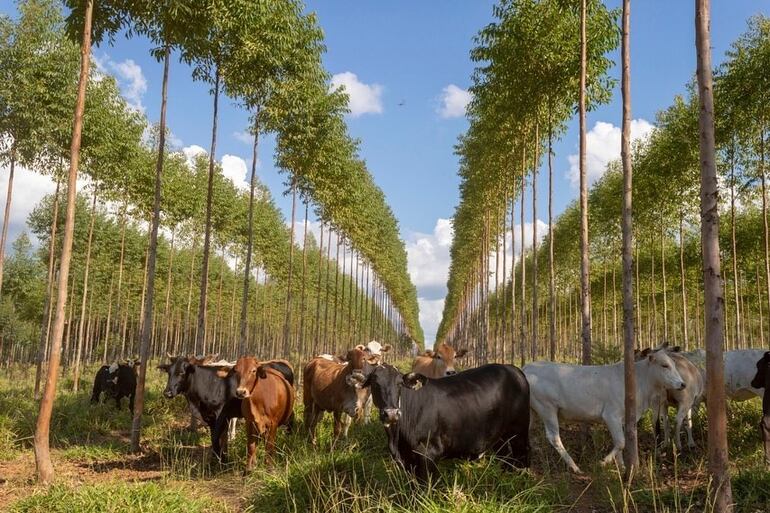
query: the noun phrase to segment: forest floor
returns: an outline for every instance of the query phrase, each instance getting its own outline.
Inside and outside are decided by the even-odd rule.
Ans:
[[[606,428],[571,426],[563,431],[564,444],[586,474],[577,477],[568,472],[542,434],[541,423],[533,433],[532,469],[525,471],[505,471],[493,460],[442,463],[440,478],[428,484],[418,483],[390,461],[384,432],[377,422],[352,426],[349,438],[332,446],[329,417],[322,423],[318,451],[309,447],[303,433],[279,433],[277,462],[271,469],[259,464],[249,476],[244,475],[245,443],[242,427],[230,448],[231,464],[218,466],[209,457],[207,432],[202,428],[193,433],[186,430],[189,418],[184,399],[165,400],[161,395],[164,374],[148,373],[150,379],[141,455],[128,454],[130,421],[126,400],[118,412],[113,401],[95,406],[89,404],[91,382],[83,382],[79,393],[72,392],[72,379],[62,379],[52,421],[52,457],[57,474],[56,485],[47,489],[36,484],[32,438],[38,403],[32,397],[32,371],[18,369],[0,371],[0,511],[25,512],[122,511],[281,512],[447,511],[466,512],[664,512],[709,511],[706,501],[708,481],[703,451],[705,440],[703,409],[695,417],[695,438],[699,448],[676,457],[671,449],[655,456],[649,419],[640,422],[642,466],[630,487],[624,486],[616,469],[602,468],[597,463],[612,446]],[[758,429],[761,406],[758,399],[729,405],[729,428],[734,497],[740,513],[770,512],[770,474],[763,465]],[[94,368],[84,374],[92,378]]]

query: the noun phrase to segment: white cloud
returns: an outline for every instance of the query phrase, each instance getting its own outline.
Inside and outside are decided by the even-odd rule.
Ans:
[[[342,72],[334,75],[331,80],[331,88],[335,89],[343,87],[349,98],[348,103],[351,117],[356,117],[366,114],[379,114],[383,112],[383,107],[381,98],[383,90],[383,86],[376,84],[365,84],[358,79],[357,75],[351,72]]]
[[[97,80],[101,80],[101,75],[109,73],[115,76],[123,96],[127,102],[129,107],[143,113],[145,112],[145,108],[142,102],[147,89],[147,82],[142,69],[133,59],[128,59],[118,62],[112,60],[106,53],[101,56],[93,55],[92,59],[97,70],[96,76]]]
[[[223,175],[231,180],[239,190],[249,190],[249,185],[247,182],[247,167],[245,161],[241,158],[237,156],[227,154],[222,157],[222,165]]]
[[[438,218],[432,234],[414,233],[406,243],[406,247],[408,258],[408,270],[413,282],[418,289],[443,289],[446,285],[450,260],[449,251],[453,236],[452,223],[450,219]]]
[[[202,154],[207,154],[207,151],[202,147],[194,144],[182,148],[183,153],[187,159],[188,164],[192,169],[196,157]]]
[[[237,131],[233,132],[233,137],[237,140],[245,144],[252,145],[254,141],[254,137],[250,132],[243,130],[245,131]]]
[[[610,123],[598,121],[586,135],[586,173],[589,185],[595,182],[604,174],[608,163],[620,157],[621,145],[621,128]],[[636,119],[631,121],[631,135],[632,141],[645,138],[653,131],[654,125],[643,119]],[[567,175],[573,187],[579,187],[579,154],[573,154],[568,156],[570,167]]]
[[[419,312],[419,320],[420,324],[423,328],[426,342],[425,347],[433,347],[432,341],[435,340],[437,329],[442,317],[444,304],[444,298],[430,300],[422,297],[418,298]]]
[[[443,89],[440,98],[441,103],[437,111],[440,116],[446,119],[451,118],[464,117],[466,114],[466,108],[472,99],[472,95],[469,91],[462,89],[454,84],[450,84]]]

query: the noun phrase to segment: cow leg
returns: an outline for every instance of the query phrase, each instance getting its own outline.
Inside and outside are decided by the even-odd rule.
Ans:
[[[663,430],[663,443],[664,447],[668,447],[671,445],[670,428],[670,423],[668,407],[668,403],[665,401],[661,402],[660,414],[662,418]],[[677,445],[677,449],[679,449],[679,445]]]
[[[336,412],[336,410],[333,414],[333,437],[335,441],[339,438],[341,433],[343,429],[343,425],[342,414],[341,412]]]
[[[368,394],[367,398],[364,405],[363,412],[363,423],[366,424],[370,423],[373,404],[372,394]]]
[[[763,442],[764,449],[765,455],[765,460],[766,464],[770,465],[770,415],[763,415],[760,424],[760,430]]]
[[[295,425],[295,416],[294,411],[292,411],[289,416],[285,424],[288,433],[290,434],[294,432],[296,426]]]
[[[272,466],[275,452],[275,442],[277,430],[277,425],[271,424],[267,429],[265,443],[265,456],[267,466]]]
[[[687,435],[688,443],[688,449],[694,449],[696,444],[693,438],[692,429],[692,407],[686,411],[685,420],[685,427]]]
[[[613,416],[608,415],[604,419],[613,440],[613,447],[609,454],[601,461],[602,465],[605,466],[615,461],[620,469],[625,468],[622,459],[622,452],[625,445],[625,441],[621,417],[620,419]]]
[[[342,435],[343,439],[348,437],[348,432],[353,420],[353,418],[344,413],[341,415]]]
[[[311,402],[310,404],[306,404],[304,414],[304,422],[308,433],[308,437],[312,445],[316,446],[316,436],[315,432],[317,424],[323,416],[323,411]]]
[[[116,405],[116,409],[120,411],[121,405],[122,394],[118,393],[115,397]]]
[[[130,412],[134,413],[134,402],[135,392],[132,392],[129,396],[129,408]]]
[[[578,474],[582,473],[581,471],[565,448],[560,437],[558,419],[556,411],[550,412],[545,413],[545,412],[539,414],[544,424],[546,437],[551,444],[557,451],[562,459],[574,473]]]
[[[674,441],[678,451],[681,452],[682,448],[681,439],[681,433],[682,425],[684,421],[690,410],[683,405],[679,405],[676,416],[675,421],[675,437]],[[689,444],[690,433],[688,429],[688,446]]]
[[[234,440],[236,436],[237,432],[237,418],[233,418],[229,420],[228,427],[228,431],[227,440],[230,441]]]
[[[246,472],[251,471],[255,459],[258,436],[256,423],[253,421],[246,420],[247,427],[247,453]]]

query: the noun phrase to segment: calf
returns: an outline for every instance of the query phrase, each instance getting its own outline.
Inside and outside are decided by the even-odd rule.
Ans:
[[[450,345],[443,342],[433,351],[428,350],[422,355],[416,357],[412,366],[412,371],[423,375],[427,377],[436,379],[457,374],[454,365],[454,359],[464,356],[468,350],[464,349],[455,350],[455,348]]]
[[[522,368],[530,384],[530,405],[543,421],[546,437],[572,471],[577,473],[581,471],[564,447],[559,434],[559,419],[578,421],[597,422],[602,421],[607,425],[613,440],[613,448],[601,463],[605,465],[615,460],[619,467],[623,466],[621,454],[625,444],[623,428],[624,416],[624,366],[622,362],[613,365],[597,366],[570,365],[547,362],[533,362]],[[645,359],[635,363],[636,381],[636,417],[637,421],[659,396],[663,390],[673,389],[678,390],[684,389],[686,385],[679,374],[673,361],[664,351],[649,353]]]
[[[306,364],[303,370],[303,387],[304,423],[308,431],[308,435],[313,445],[316,443],[315,428],[325,412],[332,412],[334,417],[334,437],[347,436],[348,423],[344,423],[341,415],[346,414],[352,417],[359,417],[362,407],[362,399],[359,395],[359,390],[352,379],[354,373],[361,374],[367,372],[374,359],[366,353],[363,345],[359,345],[349,351],[345,357],[346,363],[338,363],[322,357],[315,357]]]
[[[756,362],[756,372],[754,378],[752,379],[751,386],[756,389],[764,389],[762,405],[763,416],[760,422],[760,432],[764,447],[766,464],[770,464],[770,396],[767,392],[770,387],[770,351],[763,353],[763,357]]]
[[[240,357],[233,369],[233,374],[237,380],[236,396],[241,400],[242,415],[245,419],[247,432],[247,470],[251,470],[254,462],[258,437],[264,437],[266,447],[265,453],[267,462],[271,463],[275,448],[275,438],[278,427],[283,425],[292,426],[294,417],[293,408],[295,397],[295,389],[284,377],[282,373],[261,363],[252,357]]]
[[[529,386],[523,372],[511,365],[489,364],[441,379],[432,379],[416,373],[402,375],[394,366],[383,364],[374,368],[367,377],[359,374],[353,378],[361,386],[370,388],[380,419],[386,430],[391,456],[420,478],[424,478],[436,470],[438,460],[452,458],[477,459],[487,452],[493,453],[512,466],[525,467],[529,465],[528,431],[530,414]]]

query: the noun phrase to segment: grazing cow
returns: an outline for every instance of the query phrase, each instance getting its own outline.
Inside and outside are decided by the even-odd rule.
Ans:
[[[275,448],[275,438],[278,427],[283,425],[292,426],[294,419],[293,407],[295,398],[295,388],[276,370],[261,363],[252,357],[240,357],[233,369],[233,374],[237,380],[236,395],[241,401],[242,413],[246,423],[247,435],[247,470],[251,470],[254,462],[258,437],[264,438],[266,447],[265,453],[267,461],[271,463]]]
[[[770,396],[767,392],[770,387],[770,351],[763,353],[763,357],[756,362],[756,373],[750,385],[756,389],[764,389],[762,406],[763,414],[760,424],[760,432],[763,442],[766,463],[770,465]]]
[[[511,365],[489,364],[441,379],[432,379],[416,373],[402,375],[394,366],[383,364],[376,367],[366,377],[360,374],[353,377],[361,386],[371,388],[371,392],[387,434],[391,456],[420,478],[424,478],[436,470],[438,460],[451,458],[476,459],[488,452],[494,453],[510,466],[525,467],[529,465],[528,433],[530,412],[529,385],[521,370]]]
[[[95,375],[90,403],[96,404],[102,401],[102,392],[105,397],[112,397],[114,394],[114,383],[110,377],[110,370],[111,366],[102,365]]]
[[[651,351],[667,350],[667,354],[672,358],[679,373],[686,386],[681,390],[667,390],[653,402],[652,409],[656,416],[655,427],[656,438],[661,436],[661,418],[663,422],[662,430],[663,434],[663,446],[667,447],[670,443],[669,430],[668,407],[673,406],[677,409],[675,429],[675,444],[677,449],[681,451],[681,427],[684,422],[688,440],[688,448],[693,449],[696,445],[692,435],[692,412],[705,397],[705,380],[703,372],[694,364],[679,352],[679,345],[669,349],[667,343],[654,350],[646,349],[638,354],[638,359],[645,358]]]
[[[741,401],[764,396],[762,389],[752,386],[751,382],[756,370],[756,362],[763,357],[765,350],[758,349],[724,351],[724,370],[725,390],[727,398],[733,401]],[[701,369],[705,369],[705,352],[702,348],[697,350],[682,353],[685,357]]]
[[[457,374],[454,365],[454,360],[465,355],[468,351],[465,349],[454,350],[456,349],[450,345],[442,342],[435,351],[427,350],[424,355],[417,356],[414,360],[412,367],[412,371],[423,375],[427,377],[436,379]]]
[[[581,471],[564,447],[559,434],[559,419],[594,422],[605,421],[613,440],[613,448],[601,463],[605,465],[615,460],[619,467],[623,466],[621,454],[625,444],[623,428],[624,416],[624,366],[622,362],[613,365],[597,366],[570,365],[547,362],[534,362],[525,366],[523,370],[529,382],[531,408],[537,413],[544,423],[546,437],[572,471],[577,473]],[[646,358],[636,363],[636,417],[637,421],[664,389],[684,389],[686,385],[679,374],[671,357],[664,351],[649,353]]]
[[[361,414],[364,399],[352,379],[354,373],[367,373],[375,358],[367,354],[363,345],[358,345],[347,353],[344,363],[338,363],[322,357],[315,357],[306,364],[303,370],[303,386],[304,424],[307,428],[309,437],[314,446],[316,442],[315,429],[325,412],[332,412],[334,417],[334,438],[346,437],[349,423],[343,421],[343,413],[355,418]]]

